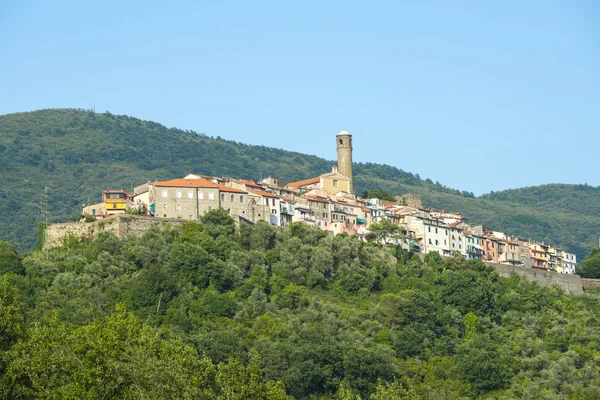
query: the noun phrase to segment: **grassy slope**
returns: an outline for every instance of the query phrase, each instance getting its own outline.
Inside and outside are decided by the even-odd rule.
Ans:
[[[49,188],[50,221],[64,220],[79,211],[81,204],[100,200],[102,189],[119,188],[130,190],[133,185],[149,180],[170,178],[184,175],[191,172],[256,179],[263,173],[278,176],[285,180],[302,179],[328,171],[333,162],[313,156],[260,146],[252,146],[165,127],[159,124],[129,117],[67,109],[53,109],[0,116],[0,239],[20,243],[23,249],[31,248],[35,240],[38,222],[44,219],[42,202],[44,186]],[[594,245],[600,223],[600,189],[582,185],[548,185],[494,193],[478,198],[422,180],[412,174],[387,165],[359,163],[355,165],[355,186],[358,193],[372,188],[382,188],[393,194],[420,193],[426,205],[444,209],[462,211],[469,220],[522,236],[558,244],[582,256]]]

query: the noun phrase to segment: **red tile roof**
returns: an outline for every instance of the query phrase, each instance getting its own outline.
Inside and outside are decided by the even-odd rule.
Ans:
[[[248,192],[238,189],[229,187],[224,185],[219,184],[215,184],[213,185],[219,189],[219,190],[223,192],[238,193],[246,193]]]
[[[286,186],[297,187],[297,188],[310,185],[315,184],[320,182],[320,177],[315,177],[307,179],[288,183]]]
[[[252,180],[238,179],[234,179],[234,181],[245,184],[246,185],[250,186],[254,186],[259,187],[259,185],[253,181]]]
[[[280,198],[280,196],[267,192],[262,190],[254,189],[249,189],[249,192],[251,192],[259,195],[265,197],[276,198]]]
[[[155,186],[162,187],[184,187],[205,188],[217,188],[217,185],[209,181],[202,179],[171,179],[173,180],[155,182]]]
[[[312,196],[306,196],[307,199],[313,201],[315,201],[323,203],[328,203],[328,200],[324,198],[320,197]]]

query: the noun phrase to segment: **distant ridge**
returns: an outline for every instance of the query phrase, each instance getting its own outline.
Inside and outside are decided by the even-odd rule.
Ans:
[[[261,173],[277,176],[286,181],[305,179],[328,171],[333,162],[311,155],[261,146],[253,146],[173,128],[169,129],[160,124],[131,117],[73,109],[47,109],[0,116],[0,239],[20,244],[22,249],[32,249],[37,233],[37,223],[44,220],[44,212],[48,211],[49,221],[62,221],[79,212],[82,204],[100,200],[101,190],[108,188],[131,190],[132,186],[150,180],[175,178],[195,173],[259,180]],[[498,230],[558,245],[577,254],[580,259],[596,244],[600,225],[600,188],[583,185],[554,184],[502,191],[475,197],[471,193],[454,190],[391,166],[373,163],[354,163],[354,186],[357,193],[372,189],[383,189],[393,194],[422,193],[424,204],[432,207],[463,212],[468,221],[491,226]],[[47,206],[43,195],[44,187],[48,187]],[[331,143],[322,144],[333,146],[336,132],[332,132]]]

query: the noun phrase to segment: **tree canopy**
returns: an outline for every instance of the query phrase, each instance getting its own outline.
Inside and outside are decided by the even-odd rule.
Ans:
[[[481,262],[429,255],[424,259],[378,243],[366,243],[347,235],[331,236],[319,229],[295,224],[283,230],[264,224],[232,226],[224,213],[214,210],[204,217],[205,225],[190,223],[161,230],[154,228],[138,238],[102,234],[94,240],[70,239],[61,247],[19,255],[23,272],[6,271],[0,278],[0,398],[157,398],[256,399],[312,398],[365,399],[471,398],[494,399],[535,398],[555,399],[570,398],[593,399],[600,397],[599,295],[593,293],[577,296],[565,295],[558,287],[547,288],[513,277],[503,278]]]

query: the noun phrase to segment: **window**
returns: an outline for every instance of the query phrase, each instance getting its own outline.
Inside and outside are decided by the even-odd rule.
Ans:
[[[163,208],[166,209],[167,208],[167,204],[164,204]]]
[[[455,240],[455,236],[453,234],[452,236],[452,240]]]
[[[181,190],[177,190],[176,193],[176,198],[182,198],[182,194]]]
[[[225,202],[225,195],[223,192],[220,197],[222,202]]]
[[[455,248],[455,244],[453,242],[452,247]]]
[[[460,243],[459,245],[459,249],[463,248],[462,247]]]
[[[337,180],[333,180],[333,186],[336,187],[338,186],[338,181]]]
[[[168,197],[168,193],[167,189],[163,189],[162,192],[162,196],[163,198],[167,198]]]
[[[240,195],[240,203],[243,204],[244,202],[244,196],[242,195]]]
[[[277,214],[277,210],[276,209],[272,209],[272,214]]]
[[[234,196],[232,193],[230,196],[230,202],[233,203],[235,201]]]
[[[193,191],[188,191],[187,195],[188,199],[193,199]]]
[[[428,228],[428,232],[431,232],[431,228],[430,225]]]
[[[438,228],[435,228],[435,232],[437,235],[438,231]]]
[[[448,235],[448,231],[446,230],[444,230],[446,237]]]
[[[180,211],[181,209],[181,205],[177,205],[177,210]]]
[[[273,198],[272,201],[272,206],[275,206],[276,202],[275,204],[275,198]]]
[[[214,200],[214,192],[209,192],[209,200]]]
[[[204,193],[201,191],[199,191],[198,194],[198,199],[203,200],[204,198]]]
[[[324,203],[323,206],[324,209],[327,209],[327,205],[328,207],[327,203]]]
[[[429,239],[429,243],[431,246],[432,242],[432,239]]]
[[[436,247],[438,244],[439,246],[439,244],[438,240],[435,240]]]
[[[447,243],[446,239],[445,241],[444,239],[444,245],[448,244]]]

